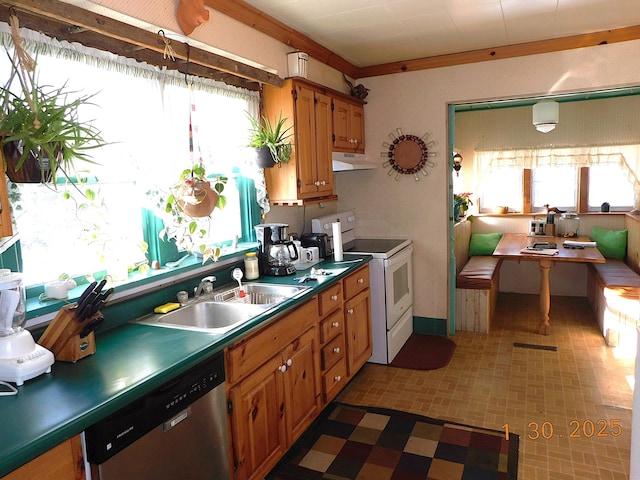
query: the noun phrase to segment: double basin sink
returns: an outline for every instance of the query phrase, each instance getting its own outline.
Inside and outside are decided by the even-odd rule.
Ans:
[[[212,292],[193,299],[178,309],[165,314],[156,314],[138,319],[137,323],[164,327],[184,329],[219,334],[225,333],[290,299],[298,297],[305,293],[310,287],[255,283],[244,283],[242,287],[244,295],[240,293],[240,288],[223,287]]]

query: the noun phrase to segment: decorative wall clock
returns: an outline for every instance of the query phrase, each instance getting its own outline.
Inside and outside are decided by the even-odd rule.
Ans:
[[[382,146],[388,150],[381,152],[381,157],[387,160],[381,165],[386,168],[390,167],[387,175],[391,176],[395,174],[395,180],[400,180],[402,175],[413,175],[415,181],[420,181],[419,173],[426,177],[429,174],[425,167],[433,168],[435,164],[430,158],[437,157],[436,153],[429,150],[435,146],[434,140],[428,141],[429,133],[426,133],[419,137],[415,135],[404,134],[401,128],[398,128],[394,131],[389,133],[390,142],[383,142]]]

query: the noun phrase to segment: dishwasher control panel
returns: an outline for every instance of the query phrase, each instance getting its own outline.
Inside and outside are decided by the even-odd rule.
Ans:
[[[223,385],[225,380],[223,355],[219,354],[170,381],[136,401],[88,428],[85,432],[87,459],[91,464],[101,464],[159,425],[161,425],[218,386]]]

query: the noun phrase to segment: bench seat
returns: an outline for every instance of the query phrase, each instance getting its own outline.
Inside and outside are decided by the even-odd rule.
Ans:
[[[637,329],[640,324],[640,276],[621,260],[608,260],[603,264],[590,264],[588,271],[587,291],[590,304],[595,314],[602,333],[610,346],[617,346],[623,344],[631,349],[635,349]]]
[[[489,333],[491,320],[495,309],[499,287],[499,270],[502,260],[489,256],[471,256],[456,277],[456,330],[480,333]]]

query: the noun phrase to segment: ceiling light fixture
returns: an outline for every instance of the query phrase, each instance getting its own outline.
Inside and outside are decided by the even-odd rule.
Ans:
[[[559,106],[558,102],[552,101],[542,101],[533,105],[533,124],[538,132],[547,133],[555,129],[556,125],[559,121]]]

